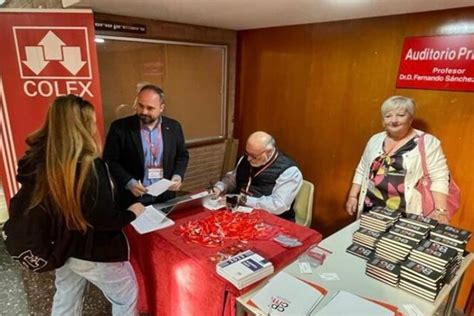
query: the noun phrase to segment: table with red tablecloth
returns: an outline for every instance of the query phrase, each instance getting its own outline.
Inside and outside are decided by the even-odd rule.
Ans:
[[[256,285],[239,290],[223,278],[217,275],[215,263],[209,259],[219,251],[236,241],[231,239],[218,247],[205,247],[198,244],[186,242],[176,231],[176,227],[187,222],[208,217],[212,212],[202,208],[198,208],[177,213],[173,213],[170,217],[177,223],[173,226],[147,234],[139,235],[131,226],[127,227],[126,232],[131,247],[130,260],[137,276],[139,287],[139,300],[138,307],[140,312],[147,312],[153,315],[204,315],[209,316],[216,315],[235,315],[235,299]],[[316,231],[285,220],[261,210],[255,210],[263,222],[280,227],[286,233],[297,237],[304,245],[293,248],[286,248],[271,240],[250,240],[247,244],[248,248],[257,252],[270,261],[277,272],[293,261],[311,245],[320,241],[323,237]]]

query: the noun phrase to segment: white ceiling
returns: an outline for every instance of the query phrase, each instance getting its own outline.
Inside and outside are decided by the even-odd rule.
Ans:
[[[332,21],[418,12],[463,7],[474,6],[474,0],[63,0],[64,7],[84,7],[91,8],[97,12],[175,22],[237,30]]]

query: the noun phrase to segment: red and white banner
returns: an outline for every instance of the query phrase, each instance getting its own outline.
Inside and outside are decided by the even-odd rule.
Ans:
[[[441,90],[466,91],[474,91],[474,35],[451,35],[447,36],[413,37],[406,38],[403,46],[396,88],[407,88]]]
[[[95,105],[99,130],[103,136],[102,106],[97,58],[94,40],[95,36],[93,15],[91,10],[18,10],[0,9],[0,115],[1,137],[0,143],[1,163],[0,168],[3,186],[7,200],[18,190],[18,184],[15,180],[17,162],[26,149],[25,138],[32,132],[42,126],[49,106],[57,96],[69,94],[79,95]]]

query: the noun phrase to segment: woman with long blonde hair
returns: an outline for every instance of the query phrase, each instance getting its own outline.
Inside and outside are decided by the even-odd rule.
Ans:
[[[48,111],[46,120],[42,128],[31,134],[26,141],[29,147],[24,157],[20,160],[17,179],[24,185],[32,187],[29,208],[41,205],[56,217],[60,218],[70,236],[67,244],[69,257],[63,266],[56,270],[56,293],[54,297],[52,315],[79,315],[82,311],[82,296],[88,280],[101,289],[112,305],[113,315],[136,315],[137,287],[134,272],[128,260],[129,250],[127,241],[122,229],[144,211],[143,204],[135,203],[125,210],[116,208],[113,197],[113,185],[110,179],[107,166],[100,157],[101,148],[97,131],[94,108],[88,101],[73,95],[57,97]]]

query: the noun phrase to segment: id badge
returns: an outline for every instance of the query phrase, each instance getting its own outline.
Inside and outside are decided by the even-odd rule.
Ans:
[[[151,179],[162,179],[163,177],[163,168],[148,168],[148,178]]]

